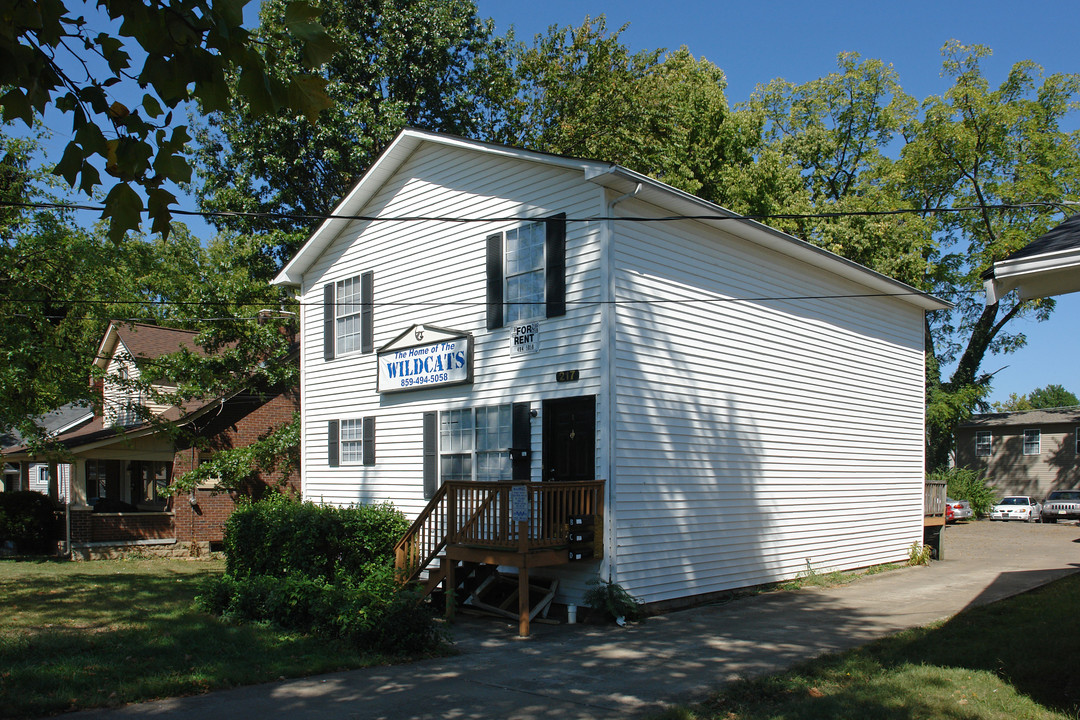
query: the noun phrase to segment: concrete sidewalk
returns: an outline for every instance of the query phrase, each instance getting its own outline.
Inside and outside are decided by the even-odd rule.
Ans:
[[[462,617],[453,628],[459,656],[405,665],[344,672],[66,716],[84,718],[138,717],[188,719],[217,718],[342,718],[399,720],[436,718],[533,720],[543,718],[590,719],[641,716],[672,703],[699,700],[727,680],[779,670],[794,662],[950,616],[971,605],[987,603],[1016,594],[1080,570],[1080,529],[1075,525],[1030,525],[983,522],[947,528],[945,561],[870,577],[842,587],[765,594],[652,618],[626,628],[533,624],[533,638],[518,640],[511,625],[488,618]]]

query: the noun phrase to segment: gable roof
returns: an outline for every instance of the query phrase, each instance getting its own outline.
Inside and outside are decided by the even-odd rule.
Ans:
[[[76,403],[68,403],[40,417],[35,419],[35,423],[45,431],[46,435],[54,437],[72,430],[89,421],[93,416],[93,408]],[[8,432],[0,435],[0,451],[4,451],[25,445],[26,439],[16,430],[12,429]]]
[[[1080,406],[1070,406],[1072,407],[1051,408],[995,413],[989,413],[974,415],[971,420],[959,426],[964,427],[1026,426],[1056,424],[1080,424]]]
[[[121,342],[136,361],[155,358],[185,349],[200,355],[206,354],[203,348],[195,342],[198,332],[141,323],[114,321],[110,324],[100,344],[94,360],[95,365],[105,369],[116,350],[117,345]]]
[[[1011,290],[1018,289],[1021,300],[1080,291],[1080,213],[1072,216],[1002,261],[996,262],[983,276],[987,305],[992,305]]]
[[[428,144],[461,148],[480,153],[548,165],[581,172],[584,180],[620,193],[633,193],[635,197],[680,216],[693,216],[697,221],[725,231],[736,237],[776,251],[851,280],[875,292],[897,295],[901,300],[926,310],[951,308],[949,303],[832,253],[632,170],[613,163],[573,158],[526,150],[421,130],[407,128],[400,132],[326,219],[273,280],[272,284],[298,286],[306,273],[356,215],[360,213],[375,194],[411,156]]]

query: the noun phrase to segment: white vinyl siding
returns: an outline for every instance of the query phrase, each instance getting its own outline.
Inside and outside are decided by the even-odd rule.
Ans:
[[[353,216],[503,218],[489,223],[365,220],[348,224],[305,272],[301,289],[304,498],[338,505],[388,501],[413,518],[424,508],[424,414],[433,412],[450,423],[438,449],[443,480],[501,473],[503,440],[481,448],[475,425],[502,419],[478,418],[476,410],[523,402],[542,414],[543,400],[574,396],[596,396],[596,477],[608,480],[604,560],[561,567],[559,601],[580,600],[588,579],[610,576],[643,601],[657,601],[787,579],[806,570],[842,569],[903,560],[912,542],[922,539],[923,447],[923,312],[903,299],[877,297],[865,287],[696,222],[628,223],[572,219],[608,216],[610,195],[578,170],[429,142],[403,160]],[[376,365],[368,354],[323,361],[323,318],[318,311],[326,285],[371,270],[380,281],[374,347],[383,347],[415,324],[473,335],[473,383],[379,396],[376,390]],[[538,352],[511,354],[512,320],[486,330],[486,240],[558,213],[566,213],[566,315],[537,319]],[[325,427],[345,414],[378,417],[378,466],[329,467]],[[542,416],[531,420],[532,480],[542,477]],[[671,215],[639,200],[623,200],[615,210],[630,215]],[[578,371],[575,382],[558,382],[557,372]],[[600,254],[604,233],[611,233],[607,254]],[[602,313],[615,325],[600,326]]]
[[[423,413],[498,406],[512,402],[526,402],[539,411],[543,398],[596,394],[599,388],[599,224],[569,223],[566,240],[566,316],[539,319],[540,349],[535,353],[511,356],[511,326],[486,330],[486,238],[493,233],[513,231],[530,220],[564,212],[575,218],[602,214],[602,189],[584,181],[579,172],[449,148],[433,148],[408,160],[358,214],[380,216],[521,217],[521,221],[503,221],[489,224],[428,221],[356,222],[347,227],[304,277],[302,332],[304,498],[338,505],[389,501],[412,518],[423,509]],[[474,334],[474,383],[379,396],[376,391],[376,365],[370,356],[354,355],[323,362],[321,308],[323,285],[370,271],[379,279],[374,345],[378,350],[415,323]],[[377,467],[328,467],[325,423],[342,416],[346,409],[350,415],[378,416]],[[557,383],[556,371],[578,368],[582,379],[575,383]],[[541,446],[541,417],[530,423],[535,456]],[[533,479],[540,479],[539,458],[532,463]],[[490,468],[503,460],[490,455],[484,462]]]
[[[922,312],[894,299],[866,297],[865,289],[742,240],[689,223],[621,224],[616,244],[616,506],[617,582],[647,602],[776,581],[808,570],[844,569],[904,559],[911,542],[921,540],[923,479]],[[621,212],[646,214],[650,207],[637,201],[619,207]]]

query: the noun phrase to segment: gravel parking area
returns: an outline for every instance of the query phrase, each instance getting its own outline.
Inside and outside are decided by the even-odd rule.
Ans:
[[[946,564],[952,561],[971,562],[991,562],[1004,557],[1029,556],[1036,557],[1059,554],[1069,547],[1062,542],[1074,541],[1080,544],[1080,528],[1075,520],[1053,524],[991,521],[984,520],[962,521],[946,527],[945,542]],[[1080,546],[1076,552],[1080,556]]]

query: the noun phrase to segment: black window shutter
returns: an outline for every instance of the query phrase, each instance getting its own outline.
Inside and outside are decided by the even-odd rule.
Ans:
[[[512,407],[512,480],[517,481],[529,481],[531,477],[531,413],[529,403],[514,403]]]
[[[503,326],[503,237],[500,232],[486,237],[487,311],[487,329],[495,329]]]
[[[375,465],[375,417],[364,417],[362,423],[362,445],[363,465]]]
[[[327,441],[328,465],[331,467],[339,467],[339,420],[328,420]]]
[[[434,496],[438,487],[437,462],[438,457],[437,442],[437,412],[424,412],[423,417],[423,475],[424,497],[429,498]]]
[[[565,315],[566,309],[565,297],[566,269],[565,251],[566,213],[561,213],[545,220],[546,232],[546,317],[551,318]]]
[[[373,272],[369,271],[361,274],[361,352],[368,353],[373,352]]]
[[[324,286],[324,297],[323,301],[324,317],[324,360],[330,360],[335,357],[335,283],[329,283]]]

